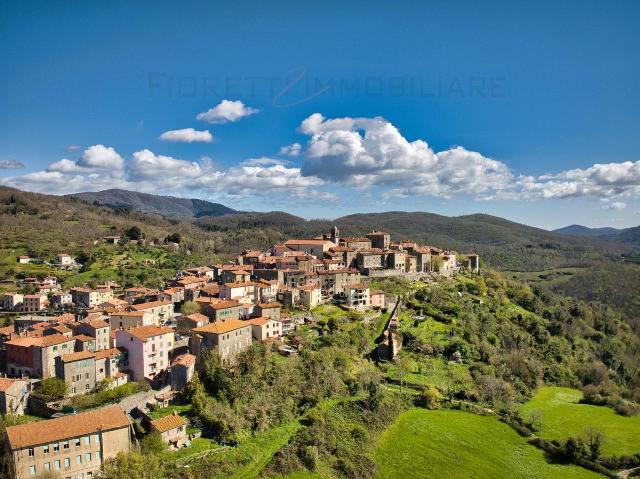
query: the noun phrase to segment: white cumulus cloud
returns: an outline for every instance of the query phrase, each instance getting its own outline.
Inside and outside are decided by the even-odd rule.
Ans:
[[[181,142],[189,143],[196,142],[201,142],[210,143],[213,139],[212,134],[207,130],[200,131],[192,128],[184,128],[186,129],[173,130],[167,131],[161,134],[158,138],[164,141]]]
[[[77,160],[63,159],[48,165],[47,172],[73,173],[82,174],[101,173],[107,176],[119,178],[123,176],[125,160],[118,154],[114,148],[99,144],[88,147]]]
[[[302,148],[301,144],[296,142],[289,145],[284,146],[280,148],[279,153],[279,154],[291,156],[299,156],[301,152]]]
[[[130,180],[135,181],[161,180],[165,182],[169,181],[182,183],[186,180],[196,178],[204,173],[201,163],[182,160],[163,155],[157,155],[148,149],[144,149],[133,153],[133,157],[129,164],[128,171]]]
[[[387,196],[429,195],[447,197],[460,193],[479,194],[506,188],[513,179],[513,175],[505,164],[461,147],[435,153],[424,140],[407,141],[393,124],[381,118],[344,118],[328,120],[316,112],[301,123],[300,131],[310,136],[306,150],[303,171],[304,175],[313,175],[332,182],[361,187],[380,185],[399,186],[387,192]]]
[[[197,115],[196,119],[214,124],[219,124],[237,121],[244,117],[258,113],[260,110],[245,105],[242,101],[237,100],[233,101],[224,99],[219,104],[205,112],[202,112]]]
[[[447,198],[457,195],[469,195],[481,199],[535,199],[581,197],[611,200],[640,195],[640,162],[629,162],[597,164],[587,168],[567,170],[539,176],[528,176],[514,172],[505,163],[459,146],[435,153],[423,139],[407,140],[393,124],[380,117],[327,119],[316,112],[301,123],[299,130],[309,137],[304,156],[303,174],[319,177],[328,182],[358,187],[385,186],[384,198],[426,195]],[[625,202],[617,201],[614,208],[620,209]]]

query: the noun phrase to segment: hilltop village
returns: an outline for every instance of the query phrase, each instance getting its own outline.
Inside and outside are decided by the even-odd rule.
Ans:
[[[342,237],[335,226],[330,233],[311,239],[292,239],[263,251],[247,250],[228,263],[196,267],[179,271],[163,290],[138,287],[123,289],[113,281],[94,288],[86,286],[63,290],[54,275],[35,282],[37,293],[27,294],[12,292],[3,295],[3,312],[20,313],[11,325],[0,329],[0,366],[5,374],[0,379],[0,413],[18,416],[27,413],[50,417],[45,428],[35,423],[7,427],[5,439],[14,477],[32,477],[51,470],[66,477],[91,477],[106,459],[132,447],[129,431],[132,418],[149,403],[166,405],[188,384],[204,351],[215,351],[226,365],[233,366],[233,356],[259,340],[284,355],[296,354],[298,346],[293,339],[297,327],[310,319],[308,312],[328,302],[346,310],[365,312],[392,309],[396,300],[369,286],[373,280],[396,277],[427,281],[431,275],[451,275],[462,269],[477,273],[480,267],[478,254],[461,255],[431,246],[421,246],[410,240],[392,242],[389,232],[373,231],[362,237]],[[115,389],[136,383],[135,399],[117,406],[73,414],[70,398]],[[175,450],[191,443],[186,422],[180,415],[160,419],[142,418]],[[77,269],[76,259],[62,252],[52,262],[64,269]],[[115,246],[123,239],[111,235],[101,241]],[[59,388],[47,398],[37,391],[49,390]],[[19,256],[18,262],[35,261],[27,256]]]

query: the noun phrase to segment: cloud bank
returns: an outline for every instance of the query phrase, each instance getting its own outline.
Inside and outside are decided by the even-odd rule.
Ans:
[[[407,140],[393,124],[381,117],[328,119],[316,112],[303,121],[297,130],[306,137],[306,144],[293,143],[281,148],[279,154],[290,156],[289,160],[267,157],[250,158],[225,168],[216,167],[208,158],[190,161],[156,153],[149,149],[136,150],[127,160],[112,147],[99,144],[87,147],[77,159],[64,158],[49,165],[45,170],[2,179],[3,184],[29,190],[56,193],[67,193],[115,188],[133,189],[137,191],[186,194],[198,191],[209,197],[228,198],[258,197],[267,200],[303,204],[337,200],[335,194],[326,190],[336,186],[357,191],[374,188],[386,199],[401,197],[426,197],[449,198],[464,196],[482,200],[534,200],[576,198],[582,197],[602,201],[601,208],[622,211],[627,205],[626,199],[640,196],[640,161],[611,162],[535,176],[514,172],[507,164],[461,146],[435,152],[424,139]],[[235,121],[256,111],[239,102],[224,101],[201,116],[212,122]],[[210,141],[211,133],[188,128],[164,132],[159,138],[170,141]]]

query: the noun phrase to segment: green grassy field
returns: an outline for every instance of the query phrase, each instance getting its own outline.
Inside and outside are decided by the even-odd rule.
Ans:
[[[522,415],[525,419],[532,414],[541,414],[542,422],[542,430],[540,434],[543,438],[563,440],[570,436],[582,436],[587,428],[592,427],[600,431],[604,435],[603,450],[604,455],[615,455],[640,453],[640,416],[626,417],[620,415],[610,408],[603,406],[596,406],[578,403],[582,397],[582,392],[574,389],[558,387],[545,387],[540,389],[532,399],[523,406]]]
[[[378,479],[394,478],[483,479],[523,479],[527,478],[546,479],[594,479],[604,477],[577,466],[548,463],[542,451],[529,444],[513,430],[493,417],[476,415],[459,411],[431,411],[423,409],[412,409],[405,413],[383,435],[374,454],[379,467]]]

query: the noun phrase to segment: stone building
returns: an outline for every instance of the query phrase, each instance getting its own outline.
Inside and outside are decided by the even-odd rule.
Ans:
[[[127,452],[131,449],[130,430],[130,421],[119,406],[109,407],[48,420],[7,427],[4,438],[12,476],[18,479],[34,477],[49,473],[60,477],[89,478],[97,473],[105,460],[115,457],[119,452]]]
[[[192,330],[190,348],[195,356],[200,357],[203,350],[216,350],[223,360],[228,361],[232,359],[235,354],[249,347],[252,341],[252,328],[250,323],[237,319],[229,319],[225,321],[214,322],[199,328]]]
[[[56,377],[63,379],[68,386],[68,395],[71,396],[79,394],[85,394],[94,390],[96,385],[96,368],[95,353],[88,351],[81,351],[60,356],[56,360]]]

